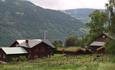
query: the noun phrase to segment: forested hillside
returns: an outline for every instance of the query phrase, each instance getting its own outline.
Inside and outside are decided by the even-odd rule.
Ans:
[[[92,12],[96,10],[97,9],[87,8],[81,8],[79,9],[73,9],[65,10],[65,12],[75,17],[85,23],[88,22],[89,18],[89,16]]]
[[[7,46],[11,43],[16,39],[31,38],[43,38],[43,32],[46,31],[47,31],[47,38],[51,40],[61,39],[62,40],[67,36],[70,34],[74,34],[81,35],[82,33],[81,34],[80,30],[84,25],[81,21],[75,18],[71,17],[71,16],[59,11],[50,10],[39,7],[28,1],[24,0],[0,0],[0,45]]]

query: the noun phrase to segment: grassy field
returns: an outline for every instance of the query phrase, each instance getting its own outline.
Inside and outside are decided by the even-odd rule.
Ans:
[[[67,56],[69,57],[57,54],[49,58],[44,58],[31,61],[19,62],[15,63],[3,64],[5,65],[1,64],[0,66],[0,70],[115,70],[115,56],[113,55],[104,55],[100,57],[95,57],[98,55],[85,55],[73,57],[74,56]]]

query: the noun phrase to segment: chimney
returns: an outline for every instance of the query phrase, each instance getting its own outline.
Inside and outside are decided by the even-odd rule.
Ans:
[[[26,46],[29,46],[29,40],[24,41],[26,42]]]
[[[44,32],[43,39],[46,40],[47,38],[47,33],[49,33],[45,30]]]

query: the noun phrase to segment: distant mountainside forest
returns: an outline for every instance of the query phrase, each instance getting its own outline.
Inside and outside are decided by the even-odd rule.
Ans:
[[[89,18],[89,16],[93,11],[97,10],[97,9],[92,9],[92,8],[79,8],[79,9],[69,9],[69,10],[66,10],[64,12],[68,13],[69,14],[75,17],[85,23],[88,22]],[[99,9],[98,9],[99,10]],[[101,9],[100,10],[101,10]]]
[[[80,36],[84,34],[79,30],[84,27],[84,24],[79,20],[67,14],[60,11],[51,10],[47,9],[44,9],[38,6],[37,6],[30,2],[25,0],[0,0],[0,45],[3,46],[7,46],[13,42],[13,41],[17,39],[34,38],[43,38],[43,34],[45,30],[47,34],[47,38],[50,40],[62,40],[66,37],[71,34],[79,35]]]

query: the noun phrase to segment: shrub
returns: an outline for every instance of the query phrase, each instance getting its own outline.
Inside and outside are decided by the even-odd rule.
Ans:
[[[19,61],[27,61],[27,58],[24,56],[20,56],[19,59]]]
[[[111,41],[107,43],[106,48],[107,48],[107,52],[113,54],[115,53],[115,40],[111,40]]]

